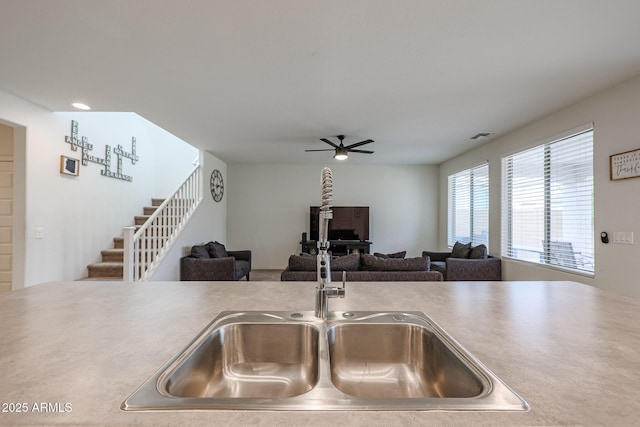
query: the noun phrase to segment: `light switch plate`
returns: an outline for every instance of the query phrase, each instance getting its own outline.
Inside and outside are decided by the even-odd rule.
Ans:
[[[613,243],[622,244],[628,244],[632,245],[634,242],[634,233],[632,232],[613,232]]]
[[[44,237],[44,228],[36,228],[35,231],[35,235],[36,239],[43,239]]]

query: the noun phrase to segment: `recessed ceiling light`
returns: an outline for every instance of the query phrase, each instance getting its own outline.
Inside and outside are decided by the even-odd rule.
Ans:
[[[78,109],[83,110],[91,110],[91,107],[83,103],[75,102],[76,103],[72,103],[72,106]]]

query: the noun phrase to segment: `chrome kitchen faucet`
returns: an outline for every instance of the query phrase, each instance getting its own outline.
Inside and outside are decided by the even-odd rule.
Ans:
[[[319,227],[317,265],[317,284],[315,294],[315,316],[324,320],[327,318],[328,308],[328,298],[344,298],[346,293],[345,271],[343,273],[343,284],[342,288],[326,286],[331,282],[330,256],[328,249],[330,244],[328,240],[328,228],[329,220],[333,218],[331,207],[331,200],[333,188],[332,173],[328,167],[324,167],[322,171],[321,180],[322,202],[319,215]]]

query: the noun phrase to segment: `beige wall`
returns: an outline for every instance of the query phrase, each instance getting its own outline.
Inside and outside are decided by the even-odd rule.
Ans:
[[[309,207],[321,204],[320,179],[322,168],[328,165],[333,171],[333,206],[370,206],[370,229],[371,251],[394,252],[406,250],[408,257],[420,256],[422,251],[436,246],[437,226],[437,179],[438,167],[429,165],[358,165],[342,163],[329,159],[326,165],[229,165],[228,248],[233,249],[253,249],[253,267],[260,269],[282,269],[286,267],[289,255],[300,251],[301,232],[309,232]]]
[[[482,161],[489,160],[490,174],[490,253],[500,255],[501,201],[501,158],[508,154],[536,145],[554,136],[590,122],[594,124],[595,232],[595,277],[591,278],[577,274],[572,274],[532,264],[504,259],[504,278],[510,280],[573,280],[627,295],[640,296],[640,275],[635,267],[640,259],[640,178],[611,182],[609,178],[609,155],[640,148],[640,80],[639,76],[552,114],[442,164],[440,168],[439,233],[438,241],[441,249],[446,249],[447,205],[447,176]],[[602,244],[598,236],[602,230],[610,235],[615,231],[634,231],[635,245]]]

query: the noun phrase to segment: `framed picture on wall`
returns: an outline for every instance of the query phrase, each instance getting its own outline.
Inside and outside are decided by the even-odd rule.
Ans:
[[[638,149],[612,155],[610,157],[610,180],[612,181],[638,177],[640,177],[640,149]]]
[[[60,162],[60,173],[74,176],[78,176],[80,167],[80,160],[61,155]]]

